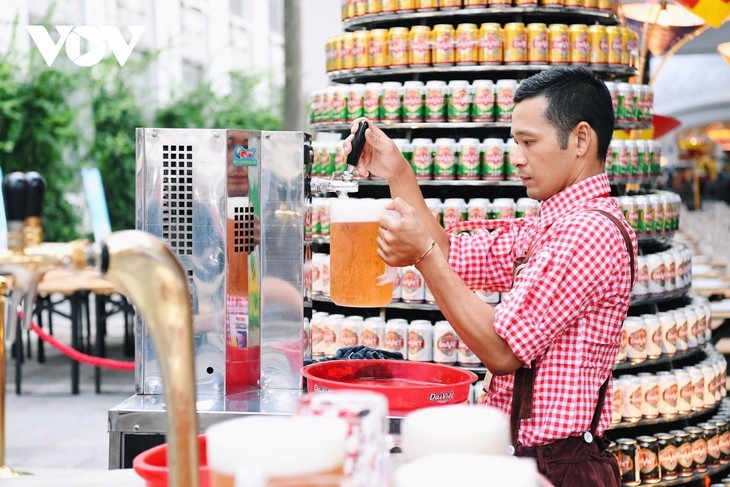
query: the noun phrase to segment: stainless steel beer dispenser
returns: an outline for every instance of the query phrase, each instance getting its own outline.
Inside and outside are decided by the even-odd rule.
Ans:
[[[159,237],[170,246],[184,267],[191,291],[197,395],[227,395],[259,389],[279,389],[300,390],[302,386],[300,369],[303,363],[303,322],[311,312],[311,282],[305,282],[305,263],[311,260],[311,250],[305,235],[305,221],[311,204],[309,175],[312,159],[310,135],[300,132],[206,129],[137,128],[136,195],[136,227]],[[141,394],[160,394],[162,385],[156,357],[144,319],[138,318],[136,324],[136,393]]]

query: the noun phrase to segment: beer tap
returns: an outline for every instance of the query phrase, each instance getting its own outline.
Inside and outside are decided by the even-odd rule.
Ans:
[[[339,198],[346,198],[349,193],[358,192],[358,182],[353,180],[353,172],[356,167],[365,144],[365,132],[368,127],[368,121],[362,121],[357,130],[352,142],[352,149],[347,158],[345,167],[339,179],[335,179],[335,173],[328,179],[313,177],[311,181],[312,192],[324,195],[328,193],[333,192],[337,194]]]
[[[25,246],[34,246],[43,243],[43,232],[41,222],[41,217],[45,192],[45,180],[39,173],[33,171],[25,174],[25,179],[27,183],[27,195],[26,212],[23,229]]]
[[[110,282],[133,303],[142,316],[147,320],[153,345],[159,358],[167,415],[169,486],[198,487],[199,455],[197,437],[192,306],[186,273],[174,254],[161,239],[142,231],[129,230],[112,233],[102,244],[80,240],[64,243],[40,243],[36,245],[25,245],[22,237],[15,235],[7,239],[14,242],[8,251],[0,253],[0,274],[13,275],[13,289],[9,317],[12,324],[8,329],[13,335],[17,327],[17,305],[23,300],[26,308],[23,320],[30,319],[37,284],[45,272],[53,269],[92,270]],[[14,173],[2,183],[7,203],[9,228],[22,235],[21,223],[27,214],[27,183]],[[18,475],[12,470],[0,464],[0,477]],[[4,429],[0,435],[0,457],[4,455]],[[0,378],[5,376],[5,360],[0,363]],[[4,405],[4,383],[0,393],[0,405]],[[4,408],[0,407],[0,422],[4,427]],[[0,330],[4,329],[3,315],[0,315]],[[0,346],[4,348],[6,341],[0,339]]]

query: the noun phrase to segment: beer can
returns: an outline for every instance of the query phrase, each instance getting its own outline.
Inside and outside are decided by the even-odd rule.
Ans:
[[[626,30],[622,32],[622,43],[623,41],[623,32],[627,33],[628,38],[626,41],[625,52],[626,50],[628,61],[628,66],[633,67],[638,67],[639,49],[639,37],[637,32],[627,27]],[[626,59],[623,55],[622,57],[622,61]]]
[[[467,208],[468,213],[467,220],[470,221],[486,220],[490,219],[491,209],[491,204],[488,198],[472,198],[468,201]]]
[[[711,422],[704,422],[697,425],[702,428],[707,442],[707,451],[708,467],[715,468],[720,466],[720,458],[721,454],[720,447],[720,435],[717,426]]]
[[[657,378],[654,374],[646,372],[637,374],[641,383],[643,398],[641,407],[642,413],[642,417],[645,419],[652,419],[657,418],[659,414],[658,410],[659,402],[659,387]]]
[[[718,428],[719,437],[719,443],[721,454],[720,460],[721,464],[727,464],[730,460],[730,431],[728,428],[728,423],[727,419],[719,417],[721,418],[709,420]]]
[[[639,464],[639,478],[642,483],[655,483],[661,481],[661,473],[659,463],[659,451],[657,438],[646,435],[637,437],[638,454]]]
[[[672,430],[668,433],[674,435],[677,451],[677,459],[679,472],[679,476],[684,477],[688,477],[694,475],[692,449],[692,444],[690,440],[689,435],[685,430]]]
[[[437,363],[451,365],[455,364],[457,361],[458,346],[459,340],[458,336],[448,321],[442,320],[434,323],[434,346],[433,361]]]
[[[567,8],[583,8],[584,6],[584,0],[564,0],[564,7]]]
[[[360,345],[360,340],[364,318],[360,316],[352,315],[344,318],[342,322],[341,339],[341,343],[342,347],[354,347]]]
[[[368,10],[368,1],[370,0],[355,0],[355,16],[362,16],[367,14]]]
[[[362,345],[371,348],[379,349],[383,347],[385,328],[385,320],[379,317],[368,317],[363,322],[360,341]]]
[[[456,150],[457,154],[456,175],[457,179],[479,179],[481,167],[481,145],[478,139],[474,138],[461,138],[457,144]]]
[[[518,84],[516,79],[501,79],[496,82],[495,91],[496,104],[495,107],[495,119],[498,121],[511,121],[512,114],[515,106],[514,97]]]
[[[503,29],[504,46],[503,55],[504,64],[525,64],[527,60],[527,34],[525,24],[521,22],[506,23]]]
[[[462,122],[469,121],[471,106],[471,87],[468,81],[464,80],[452,80],[448,82],[447,99],[447,120],[453,122]]]
[[[716,383],[715,378],[716,374],[712,364],[707,361],[700,362],[702,372],[704,376],[704,380],[703,403],[705,408],[709,408],[715,404],[715,391]]]
[[[620,26],[608,26],[606,29],[608,50],[607,55],[607,64],[610,66],[618,66],[622,65],[623,51],[622,34]]]
[[[383,349],[389,352],[401,353],[404,359],[408,357],[408,322],[404,319],[391,319],[386,321],[384,335]]]
[[[642,415],[642,408],[643,398],[642,385],[639,377],[632,375],[621,376],[621,380],[625,383],[624,401],[622,409],[622,420],[629,422],[635,422],[641,419]]]
[[[468,214],[467,215],[468,208],[465,200],[461,198],[449,198],[444,201],[443,208],[443,224],[444,228],[448,228],[452,225],[467,220]]]
[[[408,360],[412,361],[429,362],[433,361],[434,326],[429,320],[412,320],[408,326]]]
[[[327,73],[330,73],[336,70],[337,58],[337,48],[336,44],[337,40],[335,36],[327,39],[325,46],[326,70]]]
[[[322,332],[325,320],[329,315],[329,313],[323,312],[315,312],[313,314],[310,326],[312,353],[313,357],[320,358],[324,356],[324,352],[322,340]]]
[[[618,104],[618,94],[615,82],[609,81],[605,81],[606,86],[611,96],[612,104],[614,115],[615,118]]]
[[[598,8],[598,0],[584,0],[583,8],[590,10],[597,10]]]
[[[455,60],[454,38],[455,34],[453,25],[447,24],[436,24],[432,30],[433,45],[432,56],[432,65],[453,65]]]
[[[398,10],[399,6],[399,0],[382,0],[381,11],[384,13],[395,12]]]
[[[648,141],[644,140],[636,140],[635,142],[637,153],[637,177],[645,177],[649,176],[651,168],[650,155]]]
[[[624,140],[618,139],[612,139],[609,146],[609,150],[611,154],[611,170],[610,174],[613,178],[622,179],[626,177],[627,167],[628,163],[627,158],[628,157],[626,144]]]
[[[473,102],[471,106],[471,120],[477,122],[490,121],[494,121],[495,101],[495,83],[491,80],[478,79],[472,82],[473,98]]]
[[[416,0],[416,10],[421,11],[435,11],[438,7],[438,0]]]
[[[569,28],[569,35],[570,49],[569,58],[570,64],[578,65],[587,64],[589,60],[589,50],[588,29],[586,24],[572,24]]]
[[[564,5],[564,0],[540,0],[539,5],[546,7],[558,8],[562,8]]]
[[[688,333],[687,337],[688,349],[696,348],[699,346],[698,335],[698,318],[697,314],[694,309],[690,306],[686,306],[682,308],[687,318],[687,325]]]
[[[443,226],[443,204],[441,200],[437,198],[426,198],[425,201],[427,207],[430,211],[434,218],[439,224]]]
[[[355,0],[341,0],[341,19],[346,20],[355,16]]]
[[[491,207],[492,209],[492,219],[514,219],[516,215],[516,204],[514,200],[510,198],[497,198],[493,200]]]
[[[415,25],[410,28],[409,39],[409,65],[414,66],[426,66],[431,64],[431,29],[429,26],[419,25]]]
[[[640,316],[644,321],[646,325],[647,345],[646,344],[647,358],[650,359],[656,359],[660,357],[662,353],[663,343],[663,338],[661,322],[656,314],[644,314]]]
[[[664,272],[664,261],[662,257],[659,253],[647,255],[647,264],[649,276],[648,289],[650,295],[659,295],[665,293]]]
[[[676,346],[678,352],[683,352],[688,350],[688,340],[689,328],[687,316],[682,308],[679,308],[672,311],[676,322],[677,331]]]
[[[677,398],[676,409],[679,414],[688,414],[691,410],[691,404],[693,392],[693,388],[689,372],[685,369],[678,369],[674,371],[675,378],[677,382]]]
[[[616,356],[615,363],[621,363],[627,359],[628,345],[628,333],[626,329],[622,324],[619,350]]]
[[[517,181],[520,179],[514,159],[514,154],[516,150],[517,144],[513,137],[507,140],[505,147],[505,179],[508,180]]]
[[[677,289],[676,282],[676,268],[674,256],[671,252],[662,252],[661,254],[664,261],[664,277],[665,291],[669,292]]]
[[[477,42],[479,30],[476,24],[470,23],[462,23],[457,25],[455,33],[455,63],[458,65],[473,65],[477,63],[478,59],[478,53]]]
[[[402,293],[402,301],[408,303],[422,303],[425,299],[425,281],[419,270],[414,266],[408,266],[403,268],[403,272],[401,281]]]
[[[432,139],[422,138],[416,138],[412,140],[413,150],[413,154],[412,167],[417,179],[431,179],[433,172],[433,151],[434,147]]]
[[[618,453],[617,457],[621,478],[622,485],[629,486],[635,486],[640,484],[637,467],[637,444],[636,440],[627,438],[621,438],[616,441],[618,449]]]
[[[341,37],[341,44],[340,42],[341,50],[342,65],[341,68],[343,70],[352,70],[354,67],[354,41],[355,37],[353,32],[345,32]]]
[[[639,255],[637,261],[637,265],[638,273],[637,271],[635,282],[631,292],[632,297],[641,298],[648,296],[648,266],[645,256]]]
[[[329,316],[323,321],[322,332],[322,348],[324,356],[329,358],[334,357],[336,351],[342,347],[341,335],[344,316],[338,314]],[[315,355],[315,351],[313,349],[313,355]]]
[[[536,7],[538,4],[538,0],[514,0],[513,6],[517,7]]]
[[[439,9],[442,10],[454,9],[458,9],[462,7],[462,0],[439,0]]]
[[[635,140],[626,140],[625,143],[626,152],[627,156],[626,161],[627,162],[626,167],[625,173],[627,178],[633,178],[637,177],[638,173],[638,148]]]
[[[338,85],[333,88],[332,92],[333,94],[331,100],[331,120],[335,122],[343,122],[347,120],[347,99],[348,87],[345,85]]]
[[[704,432],[700,427],[694,426],[690,426],[683,429],[689,434],[689,440],[692,446],[692,454],[694,469],[694,473],[707,471],[707,443]]]
[[[692,387],[691,407],[692,411],[701,411],[704,407],[704,375],[700,367],[696,366],[691,366],[686,368],[689,373]]]
[[[322,286],[322,294],[327,297],[330,296],[330,258],[329,254],[325,254],[322,260],[321,273],[323,285]]]
[[[391,27],[388,31],[388,66],[407,66],[409,59],[408,48],[409,30],[407,27]]]
[[[548,36],[546,23],[531,23],[526,26],[527,38],[527,62],[530,64],[546,64],[548,56]]]
[[[638,228],[638,212],[634,197],[630,196],[623,196],[618,198],[619,204],[626,220],[635,232]]]
[[[422,81],[405,81],[403,84],[403,103],[402,120],[405,122],[422,122],[424,119],[424,96],[425,86]]]
[[[589,61],[591,65],[596,65],[601,66],[607,64],[608,54],[608,41],[607,30],[605,26],[596,24],[588,27],[589,48]]]
[[[447,85],[445,81],[439,80],[428,80],[425,85],[425,103],[424,120],[428,122],[441,122],[446,120],[446,111]]]
[[[570,40],[568,26],[565,24],[550,24],[548,28],[548,42],[549,46],[548,55],[548,64],[568,64],[570,57]]]
[[[368,31],[369,37],[369,46],[368,50],[369,56],[368,63],[370,68],[384,68],[388,66],[388,29],[373,29]]]
[[[617,0],[598,0],[597,4],[597,8],[602,11],[614,12],[615,14],[617,11]]]
[[[674,313],[670,312],[661,312],[657,314],[657,316],[661,324],[662,336],[662,355],[669,356],[675,355],[677,348],[677,322]]]
[[[478,7],[486,7],[488,4],[488,0],[463,0],[463,5],[465,8]]]
[[[393,287],[392,300],[398,302],[402,301],[402,286],[401,282],[402,276],[402,268],[398,267],[396,271],[393,283]]]
[[[631,66],[631,61],[632,55],[629,49],[629,44],[634,35],[632,35],[633,31],[627,27],[621,27],[622,41],[622,50],[621,65],[626,66]]]
[[[369,66],[369,35],[367,30],[359,30],[354,32],[353,33],[353,69],[367,69]]]
[[[504,143],[502,139],[496,138],[488,138],[483,141],[482,146],[483,157],[482,172],[482,178],[489,180],[500,180],[504,179],[505,171],[504,148]]]
[[[637,205],[638,223],[638,228],[637,235],[642,236],[647,236],[652,224],[653,216],[650,208],[648,204],[648,198],[643,195],[638,195],[633,198]]]
[[[434,156],[433,175],[434,179],[454,179],[456,173],[457,159],[456,150],[457,148],[455,139],[451,138],[437,138],[434,144]]]
[[[376,122],[381,120],[381,112],[383,88],[381,83],[377,82],[369,82],[365,84],[363,103],[364,116],[371,120]]]
[[[481,361],[468,346],[463,340],[459,339],[458,341],[457,354],[457,363],[462,366],[477,366],[481,365]]]
[[[478,60],[480,64],[501,64],[503,60],[503,32],[500,23],[489,22],[480,24],[478,36]]]
[[[623,329],[626,331],[628,343],[627,350],[627,359],[633,363],[640,363],[647,359],[647,336],[646,323],[642,318],[635,316],[627,316],[623,322]]]
[[[389,121],[400,122],[402,119],[402,107],[403,85],[398,82],[391,82],[387,81],[382,83],[382,92],[381,101],[382,105],[381,110],[381,119],[384,121]]]
[[[320,121],[325,122],[332,121],[332,101],[336,87],[332,86],[329,86],[323,89],[321,98],[320,115]]]
[[[527,217],[528,218],[535,218],[539,216],[540,210],[540,201],[530,198],[524,197],[518,199],[516,203],[516,217],[519,218]]]
[[[416,9],[417,0],[398,0],[398,11],[412,11]]]
[[[624,383],[619,376],[619,378],[614,379],[613,386],[612,409],[612,423],[619,423],[621,420],[621,409],[623,402],[625,387]]]
[[[706,340],[707,330],[710,326],[709,322],[710,318],[706,311],[705,307],[700,304],[691,305],[695,311],[698,317],[697,334],[698,339],[698,343],[700,346],[704,345]]]
[[[347,120],[352,121],[360,117],[364,116],[364,103],[365,85],[360,83],[350,84],[347,93]]]
[[[383,6],[383,0],[368,0],[367,3],[367,13],[370,14],[377,14],[382,12]]]

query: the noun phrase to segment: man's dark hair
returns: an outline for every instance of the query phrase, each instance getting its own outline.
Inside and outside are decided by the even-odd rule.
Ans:
[[[545,116],[556,128],[561,149],[566,149],[570,132],[582,121],[587,122],[597,134],[598,140],[597,154],[601,162],[605,161],[614,128],[614,116],[611,96],[604,82],[587,68],[578,66],[566,66],[552,68],[534,75],[520,83],[514,97],[515,103],[528,99],[543,96],[547,101]]]

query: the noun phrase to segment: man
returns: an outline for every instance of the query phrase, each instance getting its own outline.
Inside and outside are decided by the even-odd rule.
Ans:
[[[447,234],[431,215],[420,192],[416,178],[394,144],[376,127],[370,126],[358,168],[361,173],[370,172],[387,180],[394,199],[391,206],[402,215],[400,219],[384,216],[380,221],[378,254],[390,266],[417,265],[444,315],[471,349],[495,376],[485,401],[511,415],[516,455],[537,457],[539,470],[556,485],[621,486],[616,460],[607,452],[601,437],[611,418],[611,372],[619,346],[621,326],[629,305],[637,240],[610,194],[604,164],[614,125],[611,97],[604,83],[584,67],[561,67],[542,72],[522,82],[516,92],[511,133],[518,145],[510,156],[530,197],[542,201],[540,218],[488,222],[472,233]],[[473,288],[508,292],[497,307],[488,306],[472,293]],[[352,135],[345,142],[345,151],[350,151]]]

